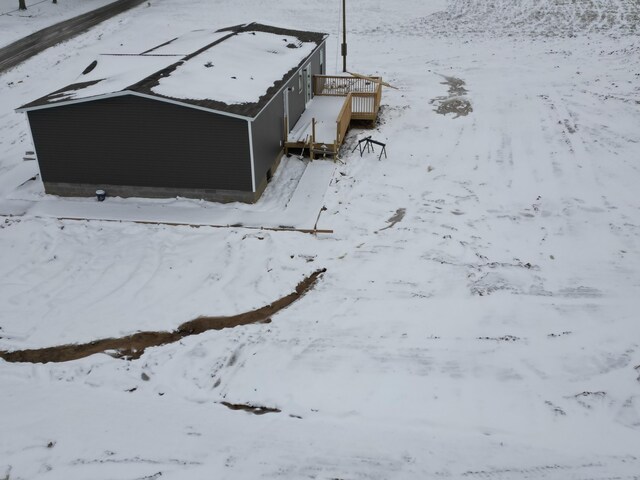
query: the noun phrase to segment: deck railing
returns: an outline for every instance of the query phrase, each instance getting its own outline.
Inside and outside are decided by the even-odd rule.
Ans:
[[[351,77],[318,75],[313,76],[313,85],[314,95],[339,96],[346,96],[351,94],[352,98],[352,114],[351,119],[360,120],[370,120],[374,121],[377,117],[381,99],[381,77]]]
[[[336,122],[337,126],[337,145],[341,145],[343,141],[349,126],[352,116],[352,94],[348,92],[347,97],[341,110],[339,114]]]
[[[353,119],[366,119],[370,116],[377,113],[376,99],[375,94],[361,93],[352,94],[352,105]]]
[[[380,77],[374,77],[367,78],[357,77],[335,76],[321,75],[314,75],[314,95],[330,95],[345,96],[349,93],[374,93],[380,89]]]
[[[285,117],[285,149],[294,148],[308,149],[311,160],[320,155],[324,157],[330,155],[336,158],[343,143],[352,120],[367,120],[375,122],[380,107],[382,84],[382,79],[379,77],[314,75],[312,79],[313,93],[317,96],[327,96],[344,97],[345,99],[336,120],[336,137],[333,143],[316,144],[316,118],[311,118],[311,134],[303,141],[288,141],[288,129],[287,120]]]

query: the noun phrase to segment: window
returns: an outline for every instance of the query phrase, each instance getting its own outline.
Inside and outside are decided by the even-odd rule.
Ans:
[[[302,71],[299,71],[298,76],[298,92],[301,93],[302,93],[303,85],[303,76]]]
[[[320,52],[320,73],[322,76],[325,72],[324,71],[324,49],[321,49]]]

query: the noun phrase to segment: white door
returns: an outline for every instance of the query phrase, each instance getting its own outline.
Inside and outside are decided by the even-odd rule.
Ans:
[[[310,64],[305,67],[304,71],[305,81],[305,98],[307,104],[312,98],[312,83],[311,66]]]

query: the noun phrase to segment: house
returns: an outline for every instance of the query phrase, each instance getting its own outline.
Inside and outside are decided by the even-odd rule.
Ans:
[[[76,82],[17,109],[27,113],[43,182],[47,193],[65,196],[91,196],[98,189],[106,190],[110,196],[169,197],[182,196],[220,201],[253,202],[258,199],[276,167],[283,150],[285,96],[291,120],[299,118],[311,96],[311,77],[325,72],[325,34],[290,30],[252,23],[216,31],[194,31],[139,54],[102,55],[79,76]]]
[[[127,197],[187,197],[226,202],[237,201],[252,203],[259,198],[275,170],[284,151],[290,148],[307,148],[312,157],[320,152],[336,155],[357,102],[351,93],[375,99],[367,108],[378,110],[380,84],[359,78],[326,76],[326,34],[293,30],[252,23],[219,30],[199,30],[174,39],[141,53],[101,55],[82,72],[74,83],[21,107],[17,111],[26,112],[46,193],[64,196],[91,196],[98,190],[105,190],[108,195]],[[378,94],[357,93],[353,90],[354,82],[378,86]],[[314,94],[330,102],[314,101]]]

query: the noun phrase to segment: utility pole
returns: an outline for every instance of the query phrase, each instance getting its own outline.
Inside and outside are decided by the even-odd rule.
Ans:
[[[342,52],[343,62],[343,72],[347,72],[346,62],[347,52],[346,28],[346,0],[342,0],[343,20],[343,40],[341,48]]]

